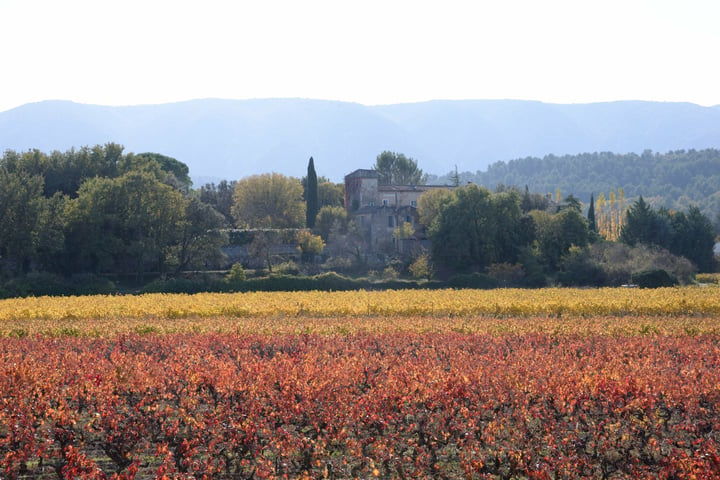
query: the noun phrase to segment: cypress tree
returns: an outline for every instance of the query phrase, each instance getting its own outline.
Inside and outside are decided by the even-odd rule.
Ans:
[[[592,232],[597,232],[597,228],[595,216],[594,199],[594,195],[591,193],[590,203],[587,216],[589,225],[589,230]]]
[[[318,188],[316,171],[315,170],[313,157],[310,157],[307,172],[307,188],[305,193],[306,207],[306,226],[309,228],[314,228],[316,217],[319,210],[318,197]]]

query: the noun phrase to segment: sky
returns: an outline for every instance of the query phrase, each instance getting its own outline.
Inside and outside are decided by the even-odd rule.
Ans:
[[[69,100],[80,103],[108,105],[156,104],[204,98],[246,99],[291,97],[348,101],[369,105],[417,102],[438,99],[516,99],[558,103],[583,103],[626,100],[689,102],[705,106],[720,105],[720,27],[720,3],[716,0],[434,0],[255,0],[170,0],[0,0],[0,111],[43,100]]]

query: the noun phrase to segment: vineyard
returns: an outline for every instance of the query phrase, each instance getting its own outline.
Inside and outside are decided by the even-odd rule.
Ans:
[[[289,478],[500,478],[720,478],[720,291],[719,287],[663,289],[323,292],[171,296],[34,298],[0,301],[0,479]]]

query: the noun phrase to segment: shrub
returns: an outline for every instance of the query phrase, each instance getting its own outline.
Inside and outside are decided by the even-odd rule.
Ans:
[[[462,274],[456,275],[450,278],[447,283],[447,286],[453,288],[464,288],[487,289],[497,288],[499,286],[498,281],[487,275],[476,272],[472,274]]]
[[[281,274],[286,275],[292,275],[296,276],[302,273],[300,268],[292,259],[287,261],[273,266],[273,273]]]
[[[117,291],[115,284],[108,279],[91,274],[79,274],[69,278],[46,272],[34,272],[26,275],[9,280],[0,291],[0,295],[4,298],[12,297],[43,296],[88,295],[101,294],[111,294]]]
[[[192,279],[182,278],[159,279],[149,283],[142,288],[142,293],[181,293],[190,294],[213,291],[224,291],[228,288],[217,281],[205,277]]]
[[[696,282],[701,283],[712,284],[716,284],[720,283],[720,274],[716,273],[704,273],[700,274],[697,274],[695,277]]]
[[[670,287],[678,284],[678,280],[667,272],[666,270],[658,269],[645,271],[632,274],[632,282],[642,288],[651,288]]]
[[[385,280],[392,280],[397,279],[399,274],[398,273],[396,269],[391,266],[387,266],[383,271],[382,275],[382,279]]]
[[[543,274],[539,272],[534,272],[529,274],[522,280],[521,285],[527,288],[543,288],[547,286],[548,282],[547,277]]]
[[[243,268],[242,264],[238,263],[234,263],[231,268],[228,274],[226,275],[225,280],[229,282],[238,282],[245,281],[247,277],[246,278],[246,273],[244,268]]]
[[[603,286],[606,280],[603,269],[596,263],[592,260],[589,250],[576,247],[571,247],[570,251],[561,260],[561,270],[558,274],[557,279],[560,284],[564,286]]]
[[[326,290],[328,291],[333,290],[352,290],[362,288],[366,282],[364,282],[340,275],[334,272],[329,272],[327,273],[321,274],[314,277],[316,284],[316,290]]]
[[[408,269],[413,278],[418,279],[427,279],[431,278],[432,274],[432,269],[428,253],[423,253],[415,259],[410,265]]]

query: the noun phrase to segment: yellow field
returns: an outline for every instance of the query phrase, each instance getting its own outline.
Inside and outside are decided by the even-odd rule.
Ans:
[[[647,333],[690,334],[720,332],[720,287],[710,286],[657,289],[572,289],[422,290],[330,292],[268,292],[188,295],[156,294],[137,296],[42,297],[0,300],[0,336],[40,334],[98,336],[130,332],[141,333],[206,332],[211,331],[272,334],[309,332],[327,334],[361,331],[458,331],[482,333],[571,332],[586,334]]]

